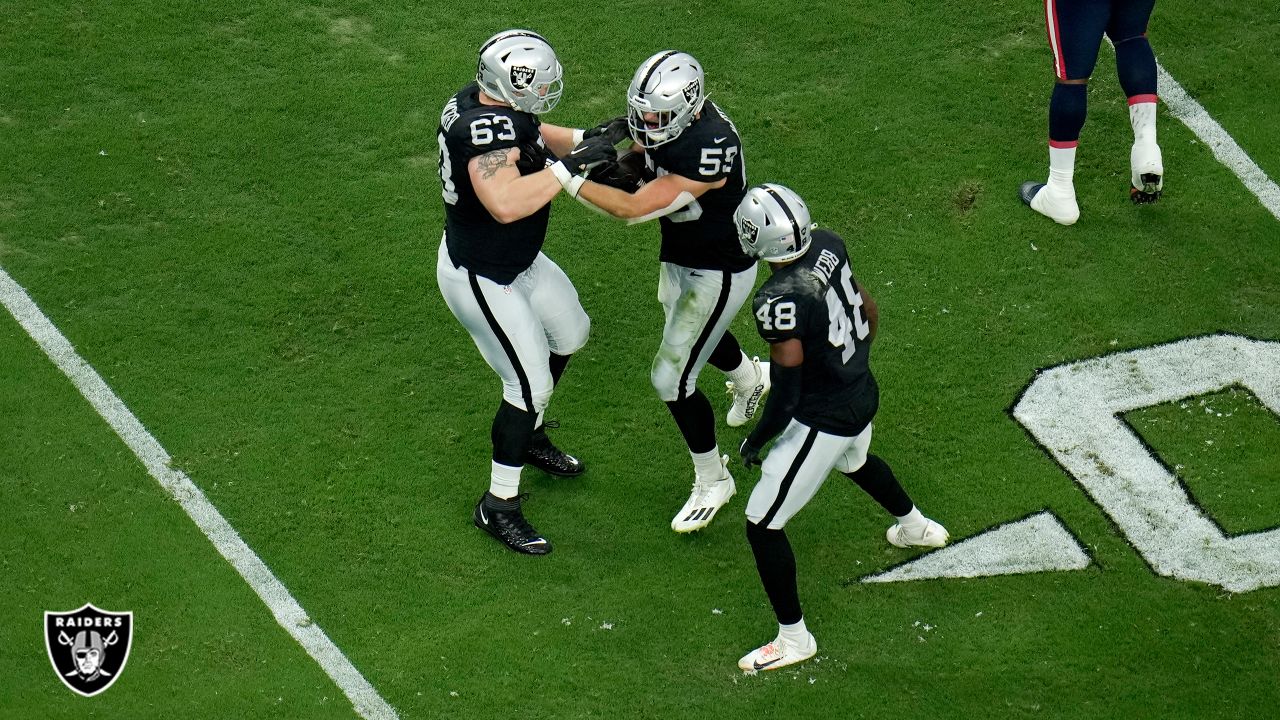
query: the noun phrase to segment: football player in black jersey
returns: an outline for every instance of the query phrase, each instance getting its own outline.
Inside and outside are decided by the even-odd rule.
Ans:
[[[554,108],[562,92],[562,69],[552,48],[542,36],[526,30],[508,30],[491,37],[481,48],[476,81],[464,87],[444,106],[439,129],[440,172],[447,224],[438,252],[437,279],[445,303],[470,334],[486,362],[503,380],[503,398],[492,425],[491,485],[473,511],[474,523],[517,552],[541,555],[551,551],[551,544],[529,524],[522,513],[519,483],[522,468],[526,463],[556,476],[580,475],[584,464],[556,448],[546,436],[542,414],[571,355],[588,340],[589,320],[567,275],[542,252],[552,199],[562,189],[575,196],[592,166],[613,161],[617,155],[602,128],[583,131],[541,123],[538,116]]]
[[[1104,34],[1114,45],[1118,78],[1127,98],[1134,139],[1130,154],[1131,176],[1130,196],[1135,205],[1158,201],[1163,189],[1163,163],[1156,132],[1157,64],[1145,31],[1156,0],[1045,0],[1046,27],[1054,59],[1055,83],[1049,103],[1049,175],[1046,183],[1027,181],[1019,189],[1020,198],[1034,210],[1066,226],[1076,222],[1080,213],[1073,185],[1074,163],[1079,137],[1087,116],[1087,82],[1093,71]]]
[[[649,180],[633,193],[595,183],[583,187],[580,198],[614,216],[636,223],[658,218],[661,228],[659,299],[666,311],[662,342],[651,369],[651,382],[672,414],[692,457],[696,475],[690,497],[672,521],[673,531],[688,532],[705,527],[736,490],[727,467],[728,455],[721,456],[715,436],[715,418],[710,402],[696,385],[701,368],[708,362],[726,373],[733,402],[726,422],[735,427],[749,421],[769,387],[767,365],[746,356],[727,327],[754,287],[756,263],[741,252],[731,217],[747,186],[739,134],[727,115],[706,97],[703,69],[690,54],[668,50],[651,56],[637,69],[628,91],[628,122],[637,151],[643,152]]]
[[[853,276],[843,240],[833,232],[812,226],[807,206],[794,192],[780,185],[764,184],[749,190],[733,217],[745,253],[769,263],[773,273],[753,297],[754,315],[760,335],[770,343],[772,392],[756,426],[739,448],[745,465],[758,464],[762,448],[780,434],[762,466],[762,476],[747,502],[747,534],[763,584],[780,625],[776,639],[739,659],[739,667],[745,670],[775,669],[806,660],[816,654],[816,642],[805,626],[798,597],[795,559],[783,527],[815,494],[833,468],[849,477],[898,520],[887,531],[888,542],[899,547],[941,547],[949,539],[945,528],[920,513],[883,460],[868,452],[879,397],[878,387],[869,365],[869,355],[879,320],[877,305]]]

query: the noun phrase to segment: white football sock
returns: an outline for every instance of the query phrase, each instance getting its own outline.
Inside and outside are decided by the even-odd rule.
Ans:
[[[895,516],[902,527],[912,533],[922,533],[928,524],[928,519],[913,505],[912,509],[907,515],[901,516]]]
[[[739,365],[734,369],[726,373],[727,378],[734,383],[736,389],[741,389],[755,386],[760,383],[760,378],[756,368],[756,363],[751,360],[745,353],[742,353]]]
[[[522,467],[507,466],[494,461],[491,464],[491,483],[489,493],[501,499],[510,499],[519,494],[519,486]]]
[[[792,645],[798,647],[806,647],[808,644],[808,639],[809,633],[807,629],[803,617],[796,623],[791,625],[779,624],[779,636]]]
[[[1072,147],[1056,147],[1051,144],[1049,149],[1050,163],[1050,171],[1047,185],[1051,189],[1061,192],[1068,192],[1074,195],[1073,176],[1076,147],[1073,143]]]
[[[1156,102],[1141,102],[1129,105],[1129,113],[1134,135],[1134,144],[1156,144],[1157,140],[1156,123]]]
[[[697,479],[709,481],[715,481],[723,479],[724,471],[718,447],[704,453],[698,453],[690,452],[695,468]]]

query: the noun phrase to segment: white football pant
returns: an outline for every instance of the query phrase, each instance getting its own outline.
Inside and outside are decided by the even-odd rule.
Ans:
[[[756,264],[738,274],[720,270],[700,270],[664,262],[660,266],[658,299],[664,308],[665,318],[661,346],[651,368],[651,382],[664,402],[682,400],[694,392],[698,375],[740,308],[752,292],[757,272]]]
[[[443,239],[438,250],[437,279],[441,293],[450,310],[469,333],[487,363],[502,379],[504,401],[532,413],[542,412],[549,402],[553,387],[549,364],[549,352],[567,356],[586,345],[591,322],[581,305],[575,288],[563,270],[543,253],[507,287],[460,267],[455,267]]]
[[[774,443],[763,463],[761,479],[754,489],[747,503],[746,515],[753,524],[763,524],[770,529],[779,530],[811,500],[833,469],[843,473],[852,473],[865,465],[872,434],[872,423],[854,438],[822,433],[794,419]]]

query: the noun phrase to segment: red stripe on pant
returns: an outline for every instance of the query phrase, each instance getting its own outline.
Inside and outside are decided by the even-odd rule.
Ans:
[[[1054,53],[1054,67],[1055,75],[1061,80],[1068,80],[1060,32],[1060,26],[1057,15],[1056,0],[1045,0],[1046,28],[1049,42]]]
[[[1140,95],[1135,95],[1128,98],[1128,103],[1130,106],[1142,103],[1158,103],[1158,96],[1155,94],[1138,94]]]

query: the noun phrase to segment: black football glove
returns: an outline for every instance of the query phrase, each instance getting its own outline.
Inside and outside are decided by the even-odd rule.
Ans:
[[[584,140],[602,135],[608,138],[611,144],[616,145],[630,138],[630,129],[626,116],[619,116],[584,131]]]
[[[745,467],[749,468],[753,465],[762,465],[760,454],[762,448],[751,445],[750,437],[746,437],[743,441],[740,447],[739,452],[743,463]]]
[[[596,168],[588,174],[587,179],[594,182],[616,188],[632,194],[638,190],[643,183],[645,170],[643,154],[626,151],[619,154],[617,163],[603,165]]]
[[[573,175],[583,174],[600,165],[617,162],[617,153],[612,143],[603,134],[592,138],[585,139],[559,160]]]

